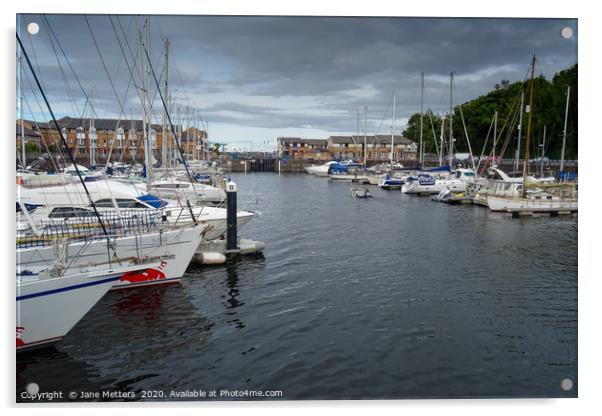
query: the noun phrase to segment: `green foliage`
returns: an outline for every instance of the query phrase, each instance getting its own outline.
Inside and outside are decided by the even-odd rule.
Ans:
[[[25,148],[27,152],[39,152],[39,147],[36,143],[32,142],[29,142],[25,143]]]
[[[546,156],[556,159],[560,157],[563,133],[567,86],[571,86],[565,159],[576,159],[578,147],[577,142],[578,133],[577,128],[578,101],[577,92],[578,67],[574,64],[571,68],[558,72],[550,82],[542,76],[536,78],[534,84],[531,136],[530,157],[538,157],[541,151],[539,146],[542,141],[544,126],[546,126]],[[501,80],[490,93],[462,104],[462,112],[473,151],[477,156],[481,154],[495,111],[498,111],[498,144],[496,148],[496,155],[501,152],[504,142],[508,139],[504,157],[513,158],[517,143],[521,91],[525,93],[524,99],[525,107],[529,101],[529,81],[511,83],[506,80]],[[431,117],[435,128],[437,141],[439,140],[441,125],[441,115],[430,115],[427,112],[423,118],[423,136],[425,152],[432,153],[436,151],[431,124]],[[462,124],[462,120],[459,106],[454,108],[453,121],[456,151],[467,152],[468,147]],[[412,115],[408,121],[408,125],[403,135],[412,140],[419,142],[420,113]],[[527,113],[523,113],[522,139],[520,152],[524,155],[524,145],[527,132]],[[491,153],[493,131],[490,131],[485,154]],[[449,119],[446,119],[446,138],[449,131]]]

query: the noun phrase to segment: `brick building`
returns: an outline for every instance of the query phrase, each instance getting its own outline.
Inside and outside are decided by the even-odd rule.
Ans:
[[[365,137],[361,135],[350,135],[346,136],[331,136],[324,140],[283,137],[278,138],[278,157],[300,160],[318,160],[349,159],[364,160],[364,138],[366,143],[367,160],[373,162],[389,161],[391,157],[391,135],[370,135]],[[417,151],[417,144],[401,135],[395,135],[393,139],[393,157],[394,161],[416,159]]]
[[[112,161],[129,161],[133,160],[142,161],[144,157],[143,134],[143,120],[94,119],[94,120],[66,117],[57,120],[66,139],[68,146],[76,158],[90,160],[90,155],[93,151],[96,163],[105,163],[112,148]],[[206,132],[192,127],[182,131],[182,126],[175,126],[176,134],[180,136],[180,144],[186,158],[207,158],[209,150]],[[45,151],[44,143],[51,151],[57,148],[61,148],[60,137],[53,124],[24,120],[25,138],[27,143],[34,139],[41,151]],[[155,157],[160,157],[163,141],[163,129],[161,125],[151,124],[150,141]],[[168,147],[177,155],[176,143],[171,133],[167,130],[169,140]],[[16,140],[19,150],[21,145],[20,128],[20,121],[17,119]]]

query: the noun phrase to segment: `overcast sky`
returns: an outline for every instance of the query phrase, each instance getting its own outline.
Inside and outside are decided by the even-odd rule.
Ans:
[[[391,133],[392,95],[396,93],[396,132],[403,131],[408,116],[420,110],[420,72],[425,74],[425,107],[441,113],[449,108],[449,73],[455,73],[454,105],[486,93],[502,79],[517,81],[525,79],[533,53],[538,57],[536,72],[550,78],[556,72],[577,63],[577,23],[575,19],[482,19],[283,17],[151,16],[150,21],[150,54],[157,77],[161,77],[163,64],[162,51],[165,38],[170,40],[169,88],[174,106],[171,112],[175,122],[186,124],[186,106],[191,120],[194,109],[208,125],[210,140],[257,149],[274,147],[276,136],[295,136],[324,139],[331,134],[356,133],[358,108],[363,121],[366,106],[368,113],[367,134]],[[134,67],[133,57],[136,53],[136,33],[144,18],[127,16],[87,16],[92,34],[83,15],[46,15],[48,23],[39,15],[23,15],[20,35],[46,90],[57,117],[82,113],[86,102],[81,86],[88,94],[94,89],[94,107],[99,117],[121,118],[121,101],[127,118],[140,118],[142,113],[140,101],[128,68],[136,70],[134,84],[140,89],[139,63]],[[32,78],[24,62],[22,83],[25,99],[25,117],[48,120],[32,93]],[[151,93],[153,97],[152,121],[160,124],[162,105],[153,82]],[[31,22],[38,22],[40,30],[34,37],[25,28]],[[569,40],[560,36],[563,27],[571,27],[574,34]],[[50,33],[52,28],[60,45]],[[100,50],[96,49],[92,33]]]

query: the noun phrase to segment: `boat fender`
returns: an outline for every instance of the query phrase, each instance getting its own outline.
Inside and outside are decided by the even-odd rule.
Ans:
[[[195,254],[195,259],[198,263],[206,265],[213,265],[224,264],[226,261],[226,257],[224,254],[216,252],[206,252],[202,253]]]

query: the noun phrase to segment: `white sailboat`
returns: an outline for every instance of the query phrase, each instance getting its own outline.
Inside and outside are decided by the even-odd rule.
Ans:
[[[576,212],[578,208],[576,185],[567,183],[556,184],[542,183],[546,180],[537,182],[529,179],[528,172],[529,156],[531,133],[532,109],[536,59],[534,55],[531,66],[531,79],[530,84],[527,131],[526,136],[522,183],[517,181],[497,183],[498,187],[503,186],[511,195],[489,194],[487,198],[487,204],[492,211],[503,211],[521,214],[528,214],[541,212],[550,213],[565,213]]]
[[[53,269],[45,270],[35,273],[17,275],[16,282],[16,351],[28,350],[50,345],[59,341],[74,327],[122,276],[129,274],[143,273],[150,266],[131,263],[123,265],[116,262],[112,265],[104,264],[97,266],[72,267],[61,273],[56,273]]]
[[[491,211],[499,211],[515,213],[569,213],[578,211],[578,199],[574,184],[567,183],[553,184],[535,186],[531,186],[523,196],[518,188],[514,195],[507,197],[492,195],[488,196],[487,201],[489,207]],[[518,187],[523,185],[514,185]]]

